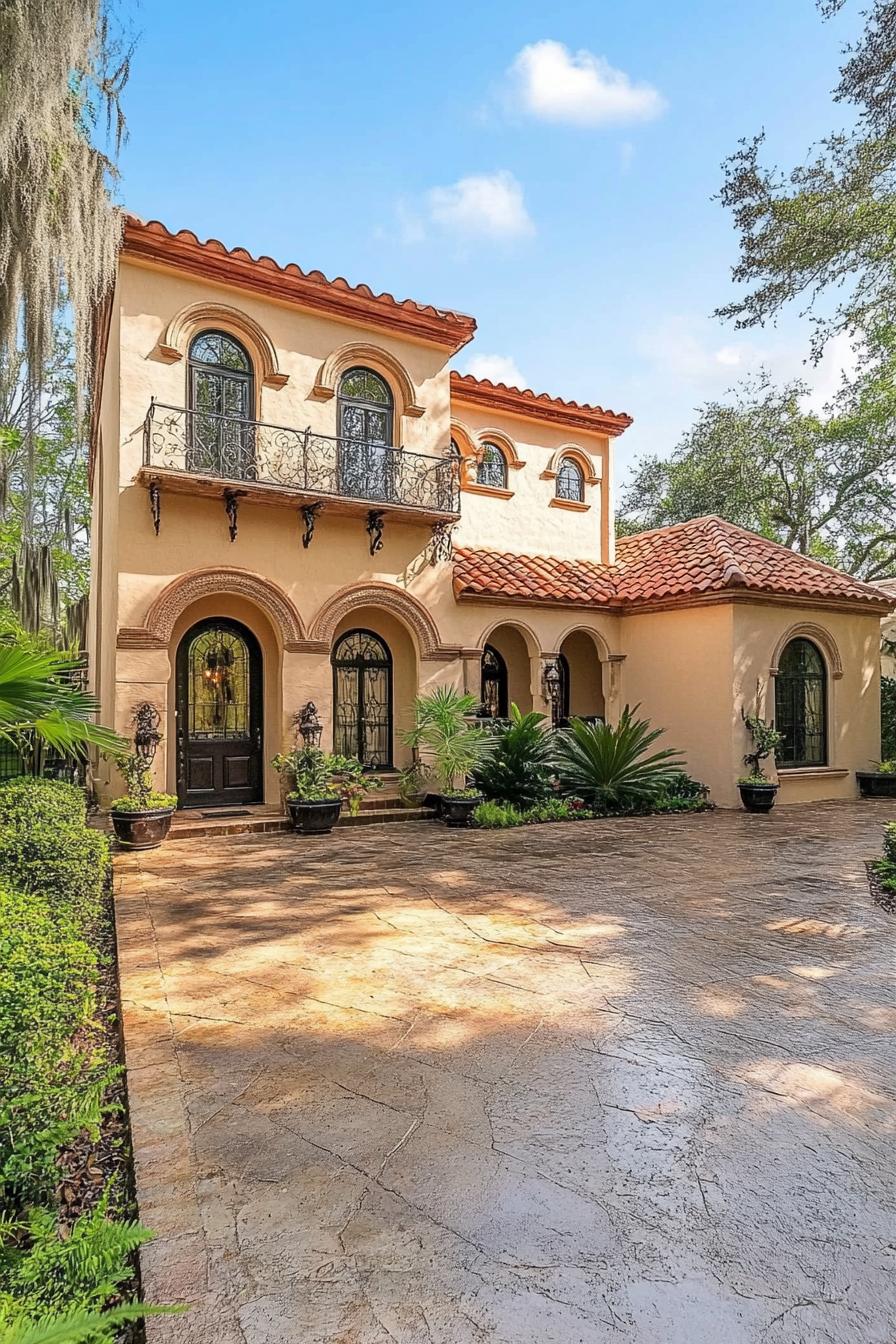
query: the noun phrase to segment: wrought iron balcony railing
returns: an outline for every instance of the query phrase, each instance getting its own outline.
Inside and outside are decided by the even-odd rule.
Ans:
[[[356,500],[374,505],[419,509],[428,513],[456,514],[460,513],[459,486],[455,461],[410,451],[402,448],[304,431],[152,402],[144,424],[144,466],[150,470],[175,472],[232,482],[276,486],[310,497]]]

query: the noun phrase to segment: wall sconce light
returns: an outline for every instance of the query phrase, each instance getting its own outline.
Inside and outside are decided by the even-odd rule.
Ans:
[[[134,727],[133,741],[136,754],[141,757],[147,767],[152,764],[162,737],[160,730],[160,713],[150,702],[143,702],[134,708],[132,719]]]
[[[305,747],[319,747],[323,730],[323,726],[318,717],[315,703],[308,701],[297,716],[297,722],[298,730],[302,737]]]
[[[552,704],[556,705],[559,698],[561,686],[561,675],[556,660],[552,659],[546,662],[543,671],[543,682],[546,694]]]

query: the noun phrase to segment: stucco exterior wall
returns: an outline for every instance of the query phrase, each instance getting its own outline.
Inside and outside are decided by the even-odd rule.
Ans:
[[[813,640],[824,656],[827,670],[827,719],[828,765],[806,769],[779,769],[780,803],[829,798],[852,798],[858,795],[854,771],[868,769],[880,756],[880,725],[879,620],[874,614],[745,604],[734,606],[734,646],[735,762],[738,773],[742,773],[741,755],[749,748],[747,735],[739,721],[740,706],[751,712],[758,699],[764,718],[775,718],[774,675],[777,653],[786,639],[800,634]]]

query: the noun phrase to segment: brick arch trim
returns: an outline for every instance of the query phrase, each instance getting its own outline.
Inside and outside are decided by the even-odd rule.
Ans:
[[[310,641],[330,649],[337,626],[349,613],[366,606],[381,607],[399,619],[412,632],[422,659],[444,659],[458,656],[460,650],[442,645],[437,626],[424,606],[406,591],[391,584],[373,582],[343,588],[326,601],[315,616],[310,632]]]
[[[236,595],[247,599],[268,615],[286,650],[303,649],[308,647],[301,616],[289,597],[279,586],[268,579],[249,571],[231,568],[208,568],[188,572],[169,583],[150,604],[142,627],[124,627],[119,631],[118,648],[167,648],[176,622],[181,614],[198,599],[219,594]]]

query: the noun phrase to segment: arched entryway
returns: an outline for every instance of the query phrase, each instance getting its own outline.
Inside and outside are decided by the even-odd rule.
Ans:
[[[393,667],[391,650],[383,638],[367,628],[354,628],[337,638],[332,651],[333,677],[334,751],[339,754],[358,758],[366,768],[373,770],[391,768],[393,761]]]
[[[588,720],[604,719],[606,715],[602,665],[597,645],[591,634],[585,628],[569,632],[561,643],[557,659],[560,676],[560,685],[555,712],[555,720],[559,726],[567,723],[571,716]]]
[[[533,638],[531,648],[527,637],[518,626],[507,623],[493,628],[484,640],[481,668],[481,689],[482,711],[493,717],[507,716],[511,704],[516,704],[523,713],[533,710],[531,686],[531,657],[537,648]]]
[[[176,660],[177,790],[181,807],[244,805],[263,800],[263,663],[259,642],[248,628],[236,620],[213,617],[194,624],[179,641]]]

